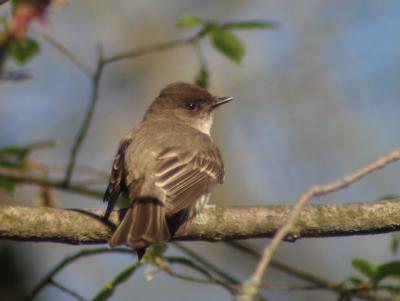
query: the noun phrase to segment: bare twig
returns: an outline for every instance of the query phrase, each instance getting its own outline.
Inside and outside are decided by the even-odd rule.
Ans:
[[[298,234],[292,230],[299,216],[301,211],[308,200],[314,197],[328,194],[341,189],[345,188],[369,174],[387,165],[400,159],[400,149],[396,149],[382,156],[370,164],[364,167],[352,174],[334,182],[319,186],[312,186],[298,198],[290,214],[287,219],[279,229],[269,245],[264,250],[261,258],[257,265],[253,274],[250,279],[243,284],[241,291],[237,297],[237,300],[246,301],[253,300],[261,281],[264,272],[271,260],[272,256],[278,247],[280,242],[292,231],[293,232],[290,236],[295,238]]]
[[[356,297],[361,300],[376,301],[390,301],[388,300],[379,298],[368,293],[365,288],[356,289],[352,288],[346,288],[344,284],[340,283],[338,284],[333,284],[329,286],[317,285],[309,285],[287,284],[262,284],[258,287],[261,288],[271,289],[294,290],[328,290],[336,292],[340,296],[344,295],[347,296]],[[385,289],[380,287],[372,288],[372,287],[367,290],[375,291],[380,289],[384,290]]]
[[[92,301],[100,301],[108,299],[114,292],[118,285],[122,284],[125,281],[143,264],[139,261],[135,261],[126,267],[113,278],[104,285],[100,290],[91,300]]]
[[[74,291],[66,287],[58,282],[52,280],[48,283],[55,287],[67,294],[80,301],[86,301],[85,298],[84,298]]]
[[[133,255],[134,253],[129,249],[119,249],[99,248],[94,249],[83,249],[76,253],[70,256],[65,257],[60,263],[53,267],[53,269],[34,287],[30,293],[26,298],[26,300],[33,300],[43,288],[47,285],[52,283],[55,276],[58,273],[66,266],[80,258],[89,256],[102,254],[107,253],[120,253],[129,254]]]
[[[24,147],[31,150],[35,150],[51,148],[56,146],[56,142],[53,140],[46,140],[42,141],[36,142],[26,145],[22,146]]]
[[[0,167],[0,179],[6,179],[11,180],[17,183],[24,183],[42,186],[47,186],[58,189],[86,196],[97,198],[101,198],[103,195],[102,191],[95,190],[84,187],[80,185],[70,184],[67,188],[62,180],[56,180],[50,179],[46,177],[41,177],[33,175],[28,174],[12,168]]]
[[[163,270],[172,276],[180,279],[190,281],[204,283],[208,283],[215,284],[219,285],[223,287],[233,294],[235,291],[230,281],[225,279],[226,280],[222,281],[215,277],[206,269],[196,264],[188,259],[180,257],[175,257],[167,256],[162,258],[164,260],[171,264],[179,264],[190,268],[196,271],[206,277],[208,279],[201,279],[190,276],[180,274],[174,271],[168,271],[164,269]]]
[[[191,37],[187,38],[179,39],[171,41],[141,47],[125,52],[118,54],[110,56],[104,59],[104,64],[107,64],[126,59],[131,59],[136,58],[140,56],[156,52],[172,49],[183,46],[188,46],[203,38],[207,33],[205,30],[201,30]]]
[[[272,259],[270,263],[271,268],[273,268],[294,277],[310,283],[314,286],[321,287],[335,287],[335,284],[319,276],[314,275],[300,268],[281,261],[276,259]],[[228,241],[225,243],[243,252],[252,256],[253,258],[258,259],[261,257],[261,253],[254,250],[248,246],[242,243],[234,241]]]
[[[90,78],[93,74],[92,70],[84,63],[79,60],[73,52],[72,52],[65,46],[59,41],[53,37],[49,35],[34,29],[32,29],[32,32],[39,36],[49,44],[59,51],[61,53],[64,55],[71,61],[84,73]]]
[[[98,180],[104,179],[103,180],[105,184],[109,177],[109,173],[105,171],[97,169],[97,168],[86,165],[76,165],[75,167],[75,171],[80,173],[81,174],[97,176]],[[41,163],[35,162],[35,170],[42,171],[46,174],[50,172],[58,173],[63,172],[64,174],[66,167],[65,169],[65,165],[59,164],[46,165]]]
[[[71,149],[66,171],[64,182],[64,184],[67,188],[70,185],[72,174],[75,166],[78,153],[85,138],[92,120],[94,112],[97,102],[99,95],[99,84],[104,67],[103,57],[100,54],[98,59],[95,73],[91,77],[91,92],[90,101],[81,126],[76,137]]]
[[[211,271],[212,271],[220,277],[226,281],[232,284],[238,284],[239,282],[236,278],[230,275],[221,269],[220,269],[213,264],[211,263],[196,252],[191,249],[183,244],[176,242],[173,244],[184,253],[204,266]]]

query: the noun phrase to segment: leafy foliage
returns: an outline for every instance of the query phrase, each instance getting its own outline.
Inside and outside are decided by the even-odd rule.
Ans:
[[[383,263],[379,265],[375,265],[368,261],[364,259],[354,259],[352,262],[353,267],[363,274],[368,280],[372,285],[378,285],[379,283],[387,278],[400,278],[400,261],[396,260]],[[351,277],[350,281],[355,284],[360,283],[361,279],[357,277]]]
[[[364,259],[353,259],[352,264],[352,266],[360,272],[365,276],[370,279],[373,279],[377,269],[375,265]]]
[[[189,27],[199,25],[203,23],[203,21],[197,17],[194,16],[190,14],[183,14],[185,15],[181,16],[177,23],[179,25],[177,26],[185,27]]]
[[[209,34],[213,47],[228,58],[237,63],[241,62],[245,53],[245,47],[243,43],[236,35],[231,32],[234,30],[243,30],[266,29],[271,29],[276,27],[276,23],[265,21],[242,21],[226,23],[220,23],[213,21],[204,20],[190,14],[184,14],[178,21],[178,26],[186,27],[201,26],[203,36]],[[205,74],[203,69],[203,74],[201,74],[202,70],[201,69],[196,81],[204,85]]]
[[[378,266],[376,272],[374,276],[374,280],[376,284],[383,280],[389,277],[393,277],[400,278],[400,261],[391,261],[382,264]]]
[[[243,44],[240,39],[233,34],[228,31],[219,28],[215,28],[211,33],[212,46],[223,54],[237,63],[241,62],[245,53],[245,48]]]
[[[40,48],[39,44],[34,40],[29,38],[21,39],[17,39],[15,38],[10,41],[7,48],[7,52],[10,58],[11,58],[19,64],[24,64],[28,62],[31,58],[39,52]]]

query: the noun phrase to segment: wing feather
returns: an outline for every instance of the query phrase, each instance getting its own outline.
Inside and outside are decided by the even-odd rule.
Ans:
[[[105,192],[103,201],[108,203],[104,218],[107,220],[117,201],[119,196],[125,188],[124,178],[125,176],[124,163],[126,150],[132,141],[129,139],[125,139],[121,141],[117,154],[114,159],[111,173],[108,186],[106,192]]]
[[[213,148],[207,151],[197,152],[183,151],[178,148],[169,148],[160,153],[157,159],[157,163],[155,169],[155,185],[164,191],[167,197],[167,213],[170,215],[190,206],[204,194],[209,192],[209,188],[216,183],[222,183],[224,171],[223,164],[217,149]]]

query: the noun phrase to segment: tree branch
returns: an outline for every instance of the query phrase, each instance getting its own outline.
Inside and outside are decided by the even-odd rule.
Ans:
[[[48,241],[71,244],[104,244],[111,234],[114,227],[112,224],[105,224],[101,218],[104,210],[93,210],[87,211],[70,209],[21,207],[13,206],[0,206],[0,239],[44,242]],[[366,203],[344,204],[312,205],[305,206],[294,226],[285,239],[291,241],[306,237],[327,237],[386,233],[400,230],[400,199],[394,200],[385,200]],[[249,207],[215,208],[206,210],[181,226],[174,237],[175,240],[195,240],[218,241],[232,239],[244,239],[251,238],[272,237],[287,218],[293,206],[273,205],[264,207]],[[118,215],[115,211],[110,218],[113,223],[118,223]]]

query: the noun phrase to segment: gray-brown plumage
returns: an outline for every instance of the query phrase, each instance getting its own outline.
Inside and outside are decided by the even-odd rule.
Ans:
[[[144,248],[150,245],[165,242],[171,239],[173,228],[170,223],[177,216],[189,219],[208,199],[210,187],[223,181],[224,171],[223,163],[218,149],[212,140],[209,133],[212,124],[214,109],[218,106],[231,100],[231,97],[220,98],[214,97],[204,89],[187,83],[174,83],[164,88],[148,109],[142,122],[128,133],[121,142],[116,156],[114,160],[109,184],[103,200],[109,203],[104,217],[108,218],[120,194],[126,194],[131,202],[131,205],[109,241],[111,247],[119,245],[129,245],[136,249]]]

